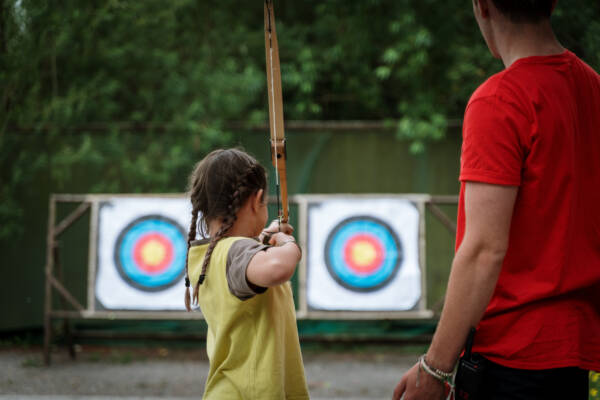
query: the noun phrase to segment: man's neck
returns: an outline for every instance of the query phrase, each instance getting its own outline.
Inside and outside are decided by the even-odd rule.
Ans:
[[[527,57],[555,55],[564,52],[565,48],[558,42],[553,32],[549,21],[544,21],[538,24],[516,24],[508,23],[500,28],[496,35],[497,40],[497,50],[506,68],[510,67],[516,60]]]

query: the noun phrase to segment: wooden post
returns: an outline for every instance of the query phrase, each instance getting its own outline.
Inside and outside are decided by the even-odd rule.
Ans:
[[[54,229],[56,209],[56,204],[54,194],[51,194],[49,201],[49,212],[48,223],[47,242],[46,255],[45,278],[45,293],[44,316],[44,361],[46,365],[50,365],[51,359],[50,354],[51,350],[52,330],[52,293],[51,278],[53,271],[53,267]]]
[[[63,329],[69,353],[70,359],[75,359],[76,354],[74,349],[73,338],[71,333],[70,320],[66,317],[63,321]],[[64,279],[63,271],[62,266],[60,262],[59,255],[59,244],[57,240],[53,245],[53,251],[54,263],[56,270],[57,278],[59,282],[63,283]],[[59,302],[61,309],[66,310],[66,304],[63,296],[59,296]]]
[[[301,319],[306,317],[308,311],[306,291],[307,268],[308,248],[308,227],[307,223],[308,215],[308,207],[306,199],[297,196],[298,209],[299,211],[298,215],[299,231],[298,237],[302,252],[302,258],[300,262],[298,274],[298,297],[299,305],[297,315],[297,317]]]
[[[88,289],[87,310],[93,312],[95,309],[95,288],[96,268],[97,258],[98,232],[98,219],[99,207],[98,200],[92,201],[90,219],[89,242],[88,267]]]
[[[434,202],[430,202],[426,205],[435,217],[436,216],[441,223],[452,233],[456,234],[456,223],[451,220]]]
[[[427,310],[427,279],[426,275],[427,271],[426,264],[426,228],[425,201],[419,200],[417,203],[417,207],[419,211],[418,248],[419,250],[419,260],[421,275],[421,298],[419,301],[419,310]]]

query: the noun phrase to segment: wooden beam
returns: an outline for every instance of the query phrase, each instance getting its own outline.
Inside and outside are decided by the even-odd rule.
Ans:
[[[458,204],[458,200],[459,200],[458,196],[454,195],[431,195],[430,201],[428,202],[436,204],[445,205]]]
[[[124,310],[112,311],[108,310],[100,311],[92,311],[88,310],[78,311],[72,311],[56,310],[52,312],[52,316],[56,318],[63,318],[101,320],[188,320],[200,320],[204,319],[201,312],[171,311],[145,311],[135,310],[130,311]]]
[[[451,220],[438,206],[432,203],[427,203],[427,208],[431,211],[433,215],[437,217],[440,222],[451,232],[456,233],[456,223]]]
[[[83,215],[84,215],[86,211],[90,208],[90,203],[83,203],[58,224],[54,230],[55,239],[57,237],[66,229]]]
[[[63,298],[73,306],[76,310],[80,311],[84,311],[84,307],[72,296],[69,292],[54,276],[50,276],[49,279],[52,285],[60,294]]]
[[[429,310],[392,311],[331,311],[309,310],[305,313],[297,312],[297,319],[303,319],[338,320],[416,320],[431,319],[435,314]]]

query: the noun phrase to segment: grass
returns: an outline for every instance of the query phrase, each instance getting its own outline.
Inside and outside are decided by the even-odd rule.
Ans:
[[[38,368],[43,366],[44,365],[42,361],[41,357],[28,357],[22,361],[21,366],[25,368]]]
[[[16,348],[28,349],[41,343],[40,336],[34,333],[30,332],[24,332],[23,334],[17,334],[7,335],[0,337],[0,349],[7,348]]]
[[[596,372],[590,372],[590,377],[589,381],[590,383],[590,387],[589,400],[593,400],[600,399],[600,373]]]

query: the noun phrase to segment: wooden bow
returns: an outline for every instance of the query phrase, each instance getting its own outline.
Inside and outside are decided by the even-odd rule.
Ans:
[[[278,218],[280,222],[287,223],[289,216],[286,170],[286,158],[287,158],[284,128],[283,108],[280,67],[277,38],[272,0],[265,0],[264,7],[265,41],[266,64],[269,111],[270,138],[272,162],[275,168],[275,174],[278,210]]]

